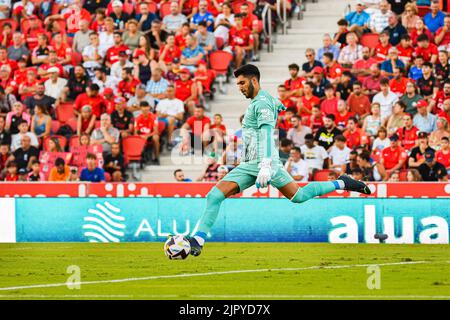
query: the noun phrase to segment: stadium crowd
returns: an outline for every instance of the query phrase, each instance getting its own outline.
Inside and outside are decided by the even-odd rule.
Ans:
[[[208,107],[207,98],[213,98],[215,72],[214,61],[229,61],[236,68],[245,62],[257,60],[261,44],[261,8],[268,2],[273,13],[276,9],[275,0],[266,0],[259,2],[212,0],[157,0],[149,2],[136,0],[96,0],[0,0],[0,176],[2,181],[126,181],[127,154],[143,143],[142,163],[159,164],[159,153],[165,146],[169,151],[175,146],[171,135],[177,127],[195,136],[202,135],[204,131],[226,132],[218,113],[212,122],[204,113]],[[135,137],[140,137],[141,142],[136,143]]]

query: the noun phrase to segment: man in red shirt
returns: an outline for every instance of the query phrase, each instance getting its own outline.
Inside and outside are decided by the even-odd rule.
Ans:
[[[311,110],[313,105],[320,105],[320,99],[312,94],[315,87],[315,85],[310,81],[308,81],[304,83],[304,89],[303,87],[304,94],[297,102],[298,113],[302,118],[302,122],[306,116],[308,119],[311,114]]]
[[[322,61],[324,65],[324,70],[326,79],[332,84],[336,84],[338,83],[343,72],[344,71],[342,67],[334,58],[333,53],[329,52],[327,52],[323,54],[323,56]]]
[[[16,61],[9,59],[8,58],[7,48],[5,47],[0,47],[0,67],[4,65],[8,65],[10,67],[12,74],[18,68],[17,63]]]
[[[150,161],[151,153],[153,150],[153,157],[152,161],[159,166],[160,137],[159,128],[159,124],[156,115],[150,112],[150,104],[146,101],[142,101],[140,104],[142,113],[137,117],[135,119],[134,127],[135,135],[138,135],[145,139],[146,139],[147,143],[143,153],[144,162]]]
[[[24,101],[26,97],[31,96],[35,94],[37,85],[39,82],[37,78],[37,71],[36,69],[31,67],[32,68],[28,68],[26,80],[20,83],[17,83],[18,88],[18,92],[20,96],[20,101]]]
[[[346,128],[348,123],[348,119],[354,115],[353,113],[348,111],[348,107],[345,101],[343,100],[339,100],[338,103],[337,107],[337,111],[338,111],[335,117],[335,121],[337,128],[341,130],[342,132]]]
[[[325,99],[321,102],[320,107],[321,110],[323,114],[327,115],[328,114],[332,114],[336,116],[337,112],[337,105],[339,100],[335,95],[335,93],[333,85],[329,84],[328,83],[325,87]]]
[[[441,150],[437,151],[435,155],[436,161],[440,163],[446,167],[447,171],[449,171],[450,169],[450,149],[449,138],[447,137],[442,137],[441,140]]]
[[[258,19],[258,17],[252,13],[249,9],[249,6],[247,2],[243,2],[240,7],[240,13],[243,14],[243,26],[248,28],[248,29],[252,31],[253,37],[253,46],[255,56],[258,51],[259,45],[259,35],[262,30],[259,30]]]
[[[77,116],[81,112],[81,108],[85,105],[91,106],[92,112],[96,117],[99,121],[101,115],[106,111],[106,104],[104,99],[99,93],[99,86],[95,83],[90,85],[86,88],[86,92],[78,95],[74,103],[74,111]]]
[[[446,119],[449,124],[450,122],[450,99],[446,99],[443,104],[443,109],[442,111],[438,113],[438,117],[442,117]]]
[[[349,148],[353,149],[359,146],[368,144],[368,139],[362,129],[358,128],[358,121],[356,117],[350,117],[348,120],[346,129],[343,134],[346,139],[346,143]]]
[[[63,35],[60,33],[58,33],[53,36],[53,39],[51,43],[53,48],[56,52],[58,62],[62,65],[67,65],[72,63],[72,49],[68,44],[63,41]]]
[[[285,85],[279,85],[278,88],[278,98],[283,105],[284,105],[286,109],[291,108],[296,108],[295,103],[289,98],[288,93],[286,89]],[[278,116],[283,116],[285,113],[285,111],[280,111],[282,112],[279,112]]]
[[[235,56],[235,68],[239,68],[242,64],[242,62],[248,52],[250,52],[253,50],[253,46],[254,38],[252,32],[249,28],[243,26],[243,13],[239,13],[234,16],[235,22],[235,27],[232,27],[229,32],[230,45],[232,46],[233,52]]]
[[[410,65],[412,61],[412,57],[414,53],[414,49],[412,46],[412,41],[409,35],[405,34],[401,36],[401,40],[399,45],[397,45],[398,53],[398,57],[405,65],[406,66]]]
[[[447,46],[450,42],[450,17],[446,16],[444,19],[444,26],[443,26],[436,31],[435,42],[438,45],[443,46]]]
[[[419,129],[413,125],[412,117],[409,113],[405,113],[403,116],[403,120],[404,126],[397,129],[396,133],[398,136],[402,146],[406,151],[409,151],[414,147],[418,145],[418,137]]]
[[[193,153],[195,149],[201,149],[201,145],[205,149],[209,143],[211,139],[210,132],[211,119],[204,115],[204,107],[199,105],[195,107],[194,112],[192,116],[188,118],[181,128],[181,133],[183,140],[181,147],[181,151],[184,153],[190,152]],[[189,151],[189,145],[191,149]]]
[[[389,86],[391,91],[396,94],[400,97],[401,96],[405,93],[406,89],[406,85],[408,84],[409,80],[409,79],[403,76],[403,69],[397,66],[393,68],[393,77],[389,82]]]
[[[301,77],[298,76],[300,68],[296,63],[293,63],[288,66],[288,68],[290,75],[290,79],[286,80],[284,83],[285,86],[288,91],[287,93],[289,97],[291,97],[294,101],[298,99],[303,93],[303,85],[306,80],[305,78]]]
[[[408,157],[407,152],[401,147],[399,142],[399,138],[397,134],[393,134],[390,138],[390,146],[385,148],[381,152],[381,156],[379,161],[376,165],[379,172],[382,177],[383,181],[387,181],[389,177],[390,172],[403,168],[406,161]]]
[[[190,115],[193,115],[197,100],[197,88],[194,83],[190,78],[190,72],[188,68],[183,68],[180,72],[180,79],[176,80],[174,84],[175,88],[175,97],[180,100],[184,102],[186,108]]]
[[[38,44],[38,36],[42,34],[47,34],[47,32],[40,26],[38,18],[36,15],[33,15],[28,18],[29,24],[29,28],[26,34],[24,34],[25,40],[30,51],[31,53]],[[49,39],[51,38],[50,36]]]
[[[355,81],[353,84],[353,91],[347,100],[347,104],[349,108],[350,112],[356,114],[360,119],[364,117],[369,114],[370,114],[371,110],[371,106],[369,98],[363,93],[362,86],[361,82]]]
[[[417,47],[416,47],[414,55],[417,56],[422,56],[425,62],[431,62],[433,65],[436,61],[438,56],[438,50],[437,46],[431,43],[427,35],[425,34],[421,34],[417,39]]]
[[[140,84],[139,80],[133,77],[133,72],[132,68],[123,68],[122,71],[122,80],[119,82],[117,90],[118,90],[118,94],[122,96],[128,100],[135,95],[136,89],[136,87]]]
[[[389,41],[390,37],[390,35],[389,31],[384,31],[380,33],[379,39],[380,43],[373,49],[372,50],[372,56],[380,63],[388,59],[388,52],[391,47],[392,47]]]
[[[130,50],[129,49],[123,42],[121,33],[119,31],[115,31],[113,36],[114,42],[114,46],[110,47],[106,52],[105,59],[105,63],[108,68],[112,68],[111,67],[115,62],[119,61],[119,54],[122,50],[126,52]]]
[[[351,71],[352,74],[355,75],[360,82],[364,82],[365,79],[371,74],[370,70],[371,66],[377,63],[378,63],[377,60],[370,56],[370,49],[367,47],[363,47],[362,52],[362,59],[356,60],[356,61],[353,65]]]
[[[438,91],[438,92],[435,98],[430,100],[429,108],[429,112],[431,112],[435,114],[437,114],[443,110],[443,105],[445,100],[450,99],[450,81],[446,81],[443,86],[443,90]]]

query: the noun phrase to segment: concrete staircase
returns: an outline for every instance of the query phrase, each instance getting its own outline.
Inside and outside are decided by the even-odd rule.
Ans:
[[[305,48],[311,48],[318,49],[322,44],[322,37],[324,33],[334,34],[337,29],[336,21],[343,16],[345,8],[350,3],[353,9],[357,0],[320,0],[315,3],[307,0],[306,7],[302,20],[297,20],[296,14],[292,19],[292,26],[285,35],[281,35],[281,28],[279,28],[273,52],[268,53],[266,47],[259,53],[260,61],[255,63],[261,71],[261,86],[273,95],[277,96],[277,86],[283,83],[289,76],[287,65],[294,62],[300,65],[305,62]],[[201,175],[206,163],[200,155],[193,157],[180,157],[175,150],[171,154],[166,151],[161,155],[161,166],[146,166],[142,172],[142,181],[151,182],[173,181],[173,171],[178,168],[182,168],[186,176],[194,180]],[[239,118],[246,110],[248,102],[237,89],[232,77],[226,87],[226,94],[217,93],[214,100],[210,101],[211,109],[208,116],[218,113],[223,114],[225,127],[232,132],[240,128]]]

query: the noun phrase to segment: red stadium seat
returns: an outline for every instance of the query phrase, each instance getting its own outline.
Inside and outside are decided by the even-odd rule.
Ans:
[[[79,137],[80,136],[75,135],[71,137],[69,143],[69,150],[73,150],[72,149],[80,146]]]
[[[407,181],[407,177],[408,169],[402,169],[401,171],[400,169],[399,180],[402,181]]]
[[[365,47],[371,48],[372,49],[376,47],[378,45],[379,41],[379,35],[375,33],[366,33],[365,35],[364,33],[360,40],[360,44]]]
[[[211,52],[209,62],[210,60],[210,66],[217,74],[226,75],[230,64],[233,59],[233,57],[231,53],[224,51],[218,50],[220,51]]]
[[[44,139],[44,143],[43,147],[44,151],[48,151],[48,141],[52,138],[57,138],[62,149],[64,150],[66,146],[67,142],[67,139],[63,136],[57,135],[54,135],[50,136],[49,138],[49,136]]]
[[[3,25],[6,23],[10,23],[12,27],[12,30],[13,32],[17,30],[18,26],[18,24],[14,19],[10,18],[8,19],[4,19],[0,20],[0,30],[3,30]]]
[[[142,153],[146,144],[146,140],[143,138],[139,136],[129,136],[122,139],[122,148],[124,155],[124,156],[127,160],[128,161],[140,161],[141,159]]]
[[[65,123],[70,126],[73,131],[75,132],[77,131],[77,127],[78,121],[76,117],[72,117],[74,118],[71,118]]]
[[[65,123],[70,119],[74,117],[75,117],[74,108],[73,104],[71,103],[61,103],[60,105],[56,107],[56,112],[57,118],[61,123]]]
[[[128,14],[131,15],[133,14],[134,9],[134,5],[132,3],[126,2],[123,5],[123,11]]]
[[[423,17],[429,12],[431,11],[430,7],[428,6],[417,6],[418,12],[418,16]]]
[[[54,134],[56,134],[61,126],[61,123],[57,120],[52,120],[51,127],[51,132]]]
[[[148,6],[150,12],[155,13],[157,13],[158,9],[157,4],[154,2],[147,2]]]
[[[74,66],[81,65],[83,60],[83,58],[81,54],[75,51],[72,51],[72,63]]]
[[[101,124],[100,120],[96,120],[95,123],[95,129],[99,129]]]
[[[112,181],[112,177],[111,177],[110,173],[106,172],[104,172],[105,180],[105,182],[110,182]]]
[[[224,39],[221,37],[216,37],[216,45],[218,50],[222,50],[224,45]]]
[[[162,20],[165,16],[170,14],[170,8],[171,2],[165,2],[160,5],[159,13]]]
[[[320,170],[316,171],[313,175],[313,181],[328,181],[328,179],[329,173],[333,171],[334,170],[325,169],[324,170]]]

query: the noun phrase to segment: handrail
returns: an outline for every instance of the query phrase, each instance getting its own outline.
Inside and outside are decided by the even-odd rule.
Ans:
[[[272,43],[272,15],[270,10],[270,6],[267,2],[264,6],[262,13],[262,17],[263,33],[266,40],[267,38],[267,44],[268,52],[272,52],[273,48]]]
[[[287,34],[287,27],[288,21],[286,5],[286,0],[277,0],[276,3],[277,14],[279,19],[282,26],[282,34]],[[283,2],[283,10],[281,9],[281,5]]]

